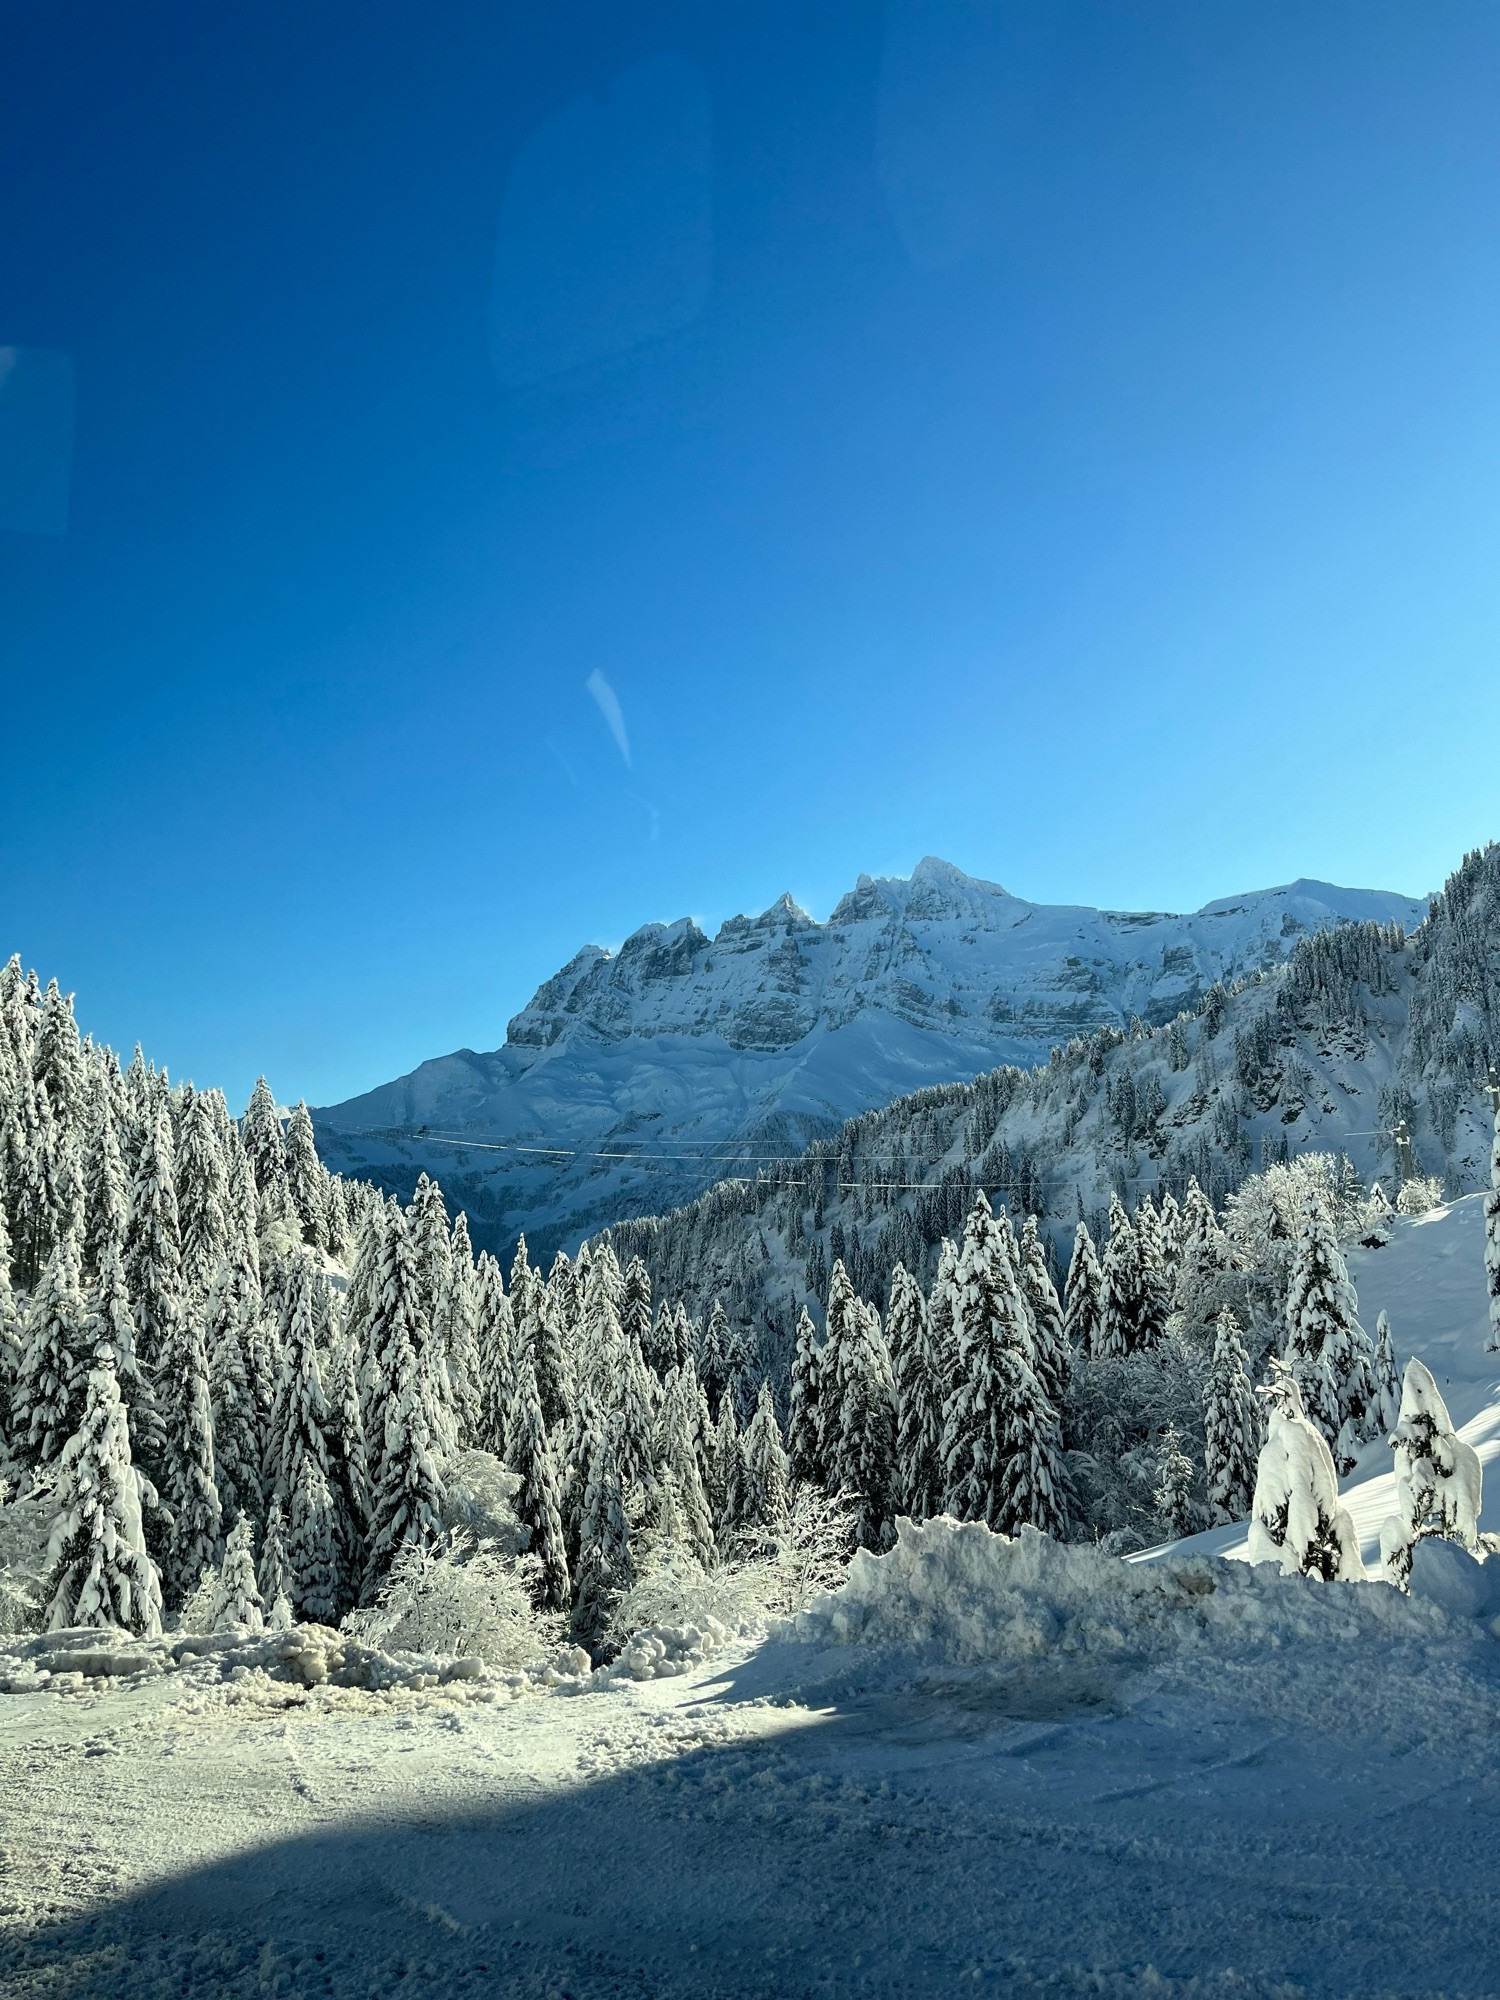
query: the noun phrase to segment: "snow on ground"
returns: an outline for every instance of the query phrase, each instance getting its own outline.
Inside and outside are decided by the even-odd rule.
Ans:
[[[0,1697],[0,1992],[6,2000],[132,2000],[149,1995],[631,1996],[953,1995],[1145,1996],[1476,1996],[1500,1993],[1500,1649],[1485,1615],[1466,1619],[1378,1584],[1324,1585],[1209,1559],[1206,1538],[1159,1563],[1130,1567],[1085,1551],[938,1522],[906,1533],[891,1557],[859,1560],[845,1589],[766,1642],[740,1641],[674,1679],[603,1676],[549,1693],[467,1678],[419,1690],[384,1669],[339,1669],[367,1685],[299,1685],[292,1660],[185,1648],[163,1670],[103,1681],[78,1674]],[[1459,1203],[1398,1232],[1356,1267],[1365,1314],[1388,1307],[1401,1353],[1422,1352],[1481,1451],[1493,1440],[1497,1368],[1484,1357],[1477,1203]],[[1378,1532],[1378,1494],[1360,1501],[1362,1532]]]

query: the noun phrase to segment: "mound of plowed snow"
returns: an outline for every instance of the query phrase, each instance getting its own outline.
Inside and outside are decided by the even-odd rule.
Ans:
[[[936,1661],[964,1664],[1055,1656],[1147,1656],[1204,1647],[1224,1651],[1439,1637],[1451,1629],[1449,1617],[1436,1604],[1407,1597],[1385,1584],[1329,1584],[1193,1555],[1133,1566],[1089,1546],[1062,1545],[1028,1527],[1015,1540],[944,1516],[924,1522],[900,1521],[896,1547],[882,1556],[859,1552],[842,1587],[820,1598],[789,1627],[789,1635],[809,1645],[874,1645],[910,1649]]]

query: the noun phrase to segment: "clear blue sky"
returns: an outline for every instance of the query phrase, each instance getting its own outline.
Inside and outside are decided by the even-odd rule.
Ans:
[[[580,944],[690,912],[709,925],[789,889],[820,916],[859,872],[904,872],[928,850],[1033,898],[1174,909],[1303,874],[1420,892],[1500,825],[1500,13],[1493,5],[1251,0],[681,4],[68,5],[9,9],[0,79],[0,797],[0,944],[77,991],[85,1024],[241,1101],[261,1068],[283,1098],[330,1102],[458,1045],[497,1046],[509,1013]]]

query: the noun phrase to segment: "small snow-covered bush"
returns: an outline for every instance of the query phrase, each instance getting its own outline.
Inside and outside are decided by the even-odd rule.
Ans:
[[[175,1630],[191,1634],[208,1634],[218,1629],[221,1596],[219,1568],[209,1564],[201,1573],[198,1583],[183,1604],[175,1623]]]
[[[1482,1467],[1476,1451],[1456,1435],[1447,1407],[1433,1376],[1422,1361],[1413,1356],[1405,1370],[1398,1421],[1390,1440],[1395,1457],[1398,1514],[1388,1517],[1381,1529],[1382,1560],[1389,1580],[1404,1588],[1411,1570],[1414,1548],[1421,1540],[1435,1537],[1455,1542],[1472,1551],[1478,1548],[1478,1521],[1482,1496]]]
[[[680,1540],[641,1536],[636,1580],[614,1608],[608,1636],[619,1647],[641,1632],[716,1625],[735,1632],[798,1613],[823,1592],[839,1587],[855,1547],[856,1509],[845,1496],[829,1497],[808,1485],[797,1485],[784,1518],[743,1531],[734,1539],[726,1560],[706,1570]]]
[[[563,1620],[534,1609],[528,1583],[529,1557],[513,1558],[489,1542],[477,1543],[462,1530],[453,1530],[444,1542],[428,1547],[409,1543],[397,1556],[374,1608],[349,1614],[344,1627],[362,1639],[389,1650],[477,1658],[496,1668],[515,1669],[534,1664],[562,1643]]]
[[[1304,1410],[1300,1389],[1289,1368],[1273,1356],[1270,1381],[1259,1391],[1268,1404],[1267,1434],[1259,1456],[1249,1535],[1250,1564],[1276,1564],[1286,1573],[1332,1580],[1357,1581],[1366,1575],[1352,1517],[1339,1504],[1337,1478],[1331,1448]]]
[[[1414,1177],[1403,1184],[1398,1195],[1396,1207],[1401,1214],[1410,1217],[1419,1216],[1442,1204],[1444,1197],[1443,1182],[1435,1177]]]

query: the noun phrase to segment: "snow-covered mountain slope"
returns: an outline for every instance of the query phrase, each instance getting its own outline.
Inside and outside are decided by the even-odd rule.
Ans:
[[[1500,1057],[1500,845],[1467,857],[1413,935],[1368,922],[1301,937],[1288,960],[1231,988],[1215,985],[1196,1012],[1156,1029],[1107,1027],[1072,1039],[1037,1070],[999,1069],[970,1082],[922,1092],[851,1120],[839,1134],[758,1178],[724,1183],[668,1215],[622,1223],[612,1233],[618,1253],[644,1257],[656,1286],[700,1311],[718,1294],[734,1318],[761,1330],[767,1367],[781,1369],[799,1304],[820,1311],[829,1264],[840,1255],[861,1295],[884,1302],[895,1261],[930,1282],[941,1237],[958,1235],[976,1189],[1040,1220],[1064,1267],[1078,1214],[1100,1235],[1112,1191],[1131,1205],[1169,1186],[1180,1199],[1193,1176],[1218,1202],[1254,1168],[1298,1151],[1347,1153],[1363,1178],[1399,1179],[1396,1131],[1404,1122],[1416,1171],[1440,1177],[1454,1196],[1487,1182],[1491,1116],[1480,1082]]]
[[[1415,1218],[1399,1218],[1387,1247],[1352,1251],[1348,1259],[1364,1325],[1373,1330],[1379,1311],[1388,1313],[1399,1370],[1415,1355],[1431,1369],[1459,1434],[1476,1449],[1486,1474],[1481,1529],[1500,1532],[1500,1355],[1486,1350],[1489,1327],[1484,1251],[1483,1196],[1475,1193]],[[1382,1439],[1365,1446],[1352,1472],[1341,1484],[1341,1496],[1354,1521],[1367,1565],[1378,1566],[1380,1526],[1396,1509],[1392,1452]],[[1246,1558],[1248,1529],[1241,1524],[1211,1530],[1173,1545],[1173,1553],[1201,1552]]]
[[[1196,1007],[1209,987],[1281,962],[1298,938],[1350,919],[1415,924],[1426,904],[1386,892],[1350,890],[1310,881],[1212,903],[1193,915],[1131,914],[1031,903],[929,857],[908,880],[863,878],[821,925],[784,896],[760,916],[731,918],[711,940],[689,919],[642,927],[614,954],[587,946],[510,1022],[504,1047],[490,1053],[458,1051],[364,1095],[314,1113],[320,1150],[330,1165],[406,1191],[424,1167],[470,1215],[478,1242],[504,1248],[521,1228],[544,1247],[627,1215],[660,1211],[759,1156],[791,1154],[853,1114],[930,1085],[969,1077],[998,1063],[1034,1064],[1071,1035],[1140,1018],[1157,1024]]]

